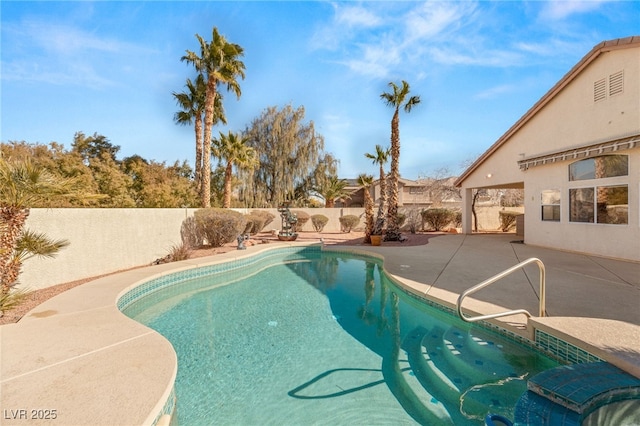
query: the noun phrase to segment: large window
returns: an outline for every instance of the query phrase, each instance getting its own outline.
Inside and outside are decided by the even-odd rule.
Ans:
[[[569,165],[569,180],[573,181],[606,178],[628,175],[628,156],[624,155],[605,155],[577,161]]]
[[[560,190],[554,189],[552,190],[545,190],[541,192],[541,204],[542,208],[541,215],[543,221],[560,221],[560,200],[561,194]]]
[[[577,188],[569,190],[570,214],[570,221],[575,222],[581,222],[609,224],[628,224],[628,185],[619,185],[617,186],[603,186],[592,188]]]

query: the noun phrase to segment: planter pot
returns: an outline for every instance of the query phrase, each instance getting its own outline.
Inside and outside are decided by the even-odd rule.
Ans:
[[[370,237],[372,246],[380,246],[381,244],[382,239],[382,235],[371,235]]]

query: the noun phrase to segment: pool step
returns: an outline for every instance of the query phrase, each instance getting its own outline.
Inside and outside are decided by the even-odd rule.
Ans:
[[[522,396],[516,406],[516,424],[527,424],[552,425],[558,424],[569,425],[578,424],[592,412],[601,407],[610,403],[624,400],[640,398],[640,379],[634,377],[606,362],[597,362],[563,366],[541,372],[528,381],[528,390]],[[531,419],[540,419],[534,423]]]

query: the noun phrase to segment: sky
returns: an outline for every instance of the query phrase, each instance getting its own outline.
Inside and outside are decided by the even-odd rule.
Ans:
[[[184,91],[186,79],[196,77],[192,66],[180,60],[187,50],[200,52],[196,34],[209,41],[214,27],[230,42],[243,47],[246,78],[239,81],[243,95],[225,93],[224,104],[228,125],[215,127],[213,134],[244,131],[267,107],[305,107],[305,122],[312,122],[325,142],[325,150],[339,159],[338,177],[353,178],[364,172],[376,176],[379,168],[364,156],[375,151],[375,145],[389,146],[392,109],[382,101],[379,95],[390,90],[389,83],[406,80],[421,103],[400,117],[400,173],[403,178],[412,179],[445,174],[456,175],[488,148],[599,42],[640,34],[640,1],[322,1],[44,1],[0,1],[0,142],[59,143],[70,149],[75,132],[103,135],[120,148],[118,159],[136,154],[156,162],[195,161],[195,140],[193,127],[176,125],[173,118],[178,109],[172,93]]]

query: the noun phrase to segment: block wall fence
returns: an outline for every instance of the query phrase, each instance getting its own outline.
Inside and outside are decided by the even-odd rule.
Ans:
[[[19,279],[20,287],[34,290],[136,267],[148,265],[168,254],[172,247],[181,243],[180,229],[183,221],[197,210],[189,208],[169,209],[88,209],[83,208],[57,209],[45,209],[35,208],[30,211],[26,226],[32,231],[44,233],[52,239],[67,239],[71,244],[59,252],[55,258],[31,258],[24,263]],[[364,209],[360,208],[291,209],[304,210],[311,215],[322,214],[330,219],[322,232],[333,233],[340,232],[339,217],[346,215],[356,215],[362,217],[358,229],[362,230],[364,221]],[[482,207],[479,211],[479,221],[482,225],[481,230],[499,228],[498,212]],[[281,225],[280,216],[276,209],[262,209],[273,213],[276,219],[263,230],[280,229]],[[310,220],[302,231],[314,232]],[[256,209],[233,209],[244,214]]]

